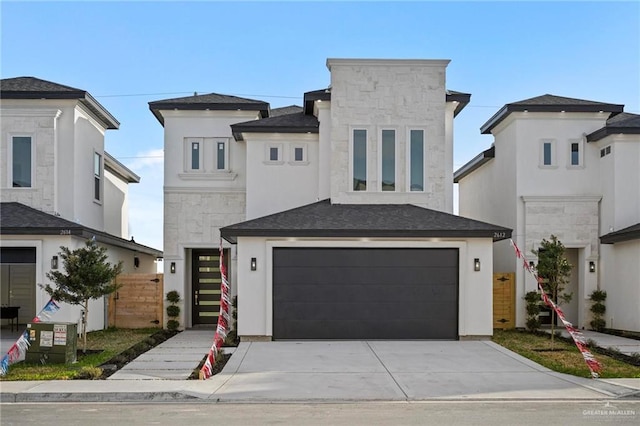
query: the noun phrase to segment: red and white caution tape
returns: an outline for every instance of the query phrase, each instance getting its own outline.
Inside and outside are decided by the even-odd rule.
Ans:
[[[206,358],[205,362],[200,371],[199,378],[203,380],[210,378],[213,374],[213,365],[215,365],[217,355],[227,335],[228,326],[230,321],[229,310],[230,301],[229,294],[229,284],[227,278],[227,271],[223,259],[223,253],[222,244],[220,244],[219,268],[221,275],[221,294],[220,311],[213,343]]]
[[[587,344],[583,334],[566,319],[564,313],[556,303],[546,294],[542,285],[542,280],[527,262],[522,252],[518,247],[513,240],[509,240],[514,250],[517,258],[523,260],[523,266],[535,279],[543,301],[548,306],[554,310],[556,314],[561,320],[567,331],[571,336],[574,342],[580,351],[591,373],[592,378],[598,378],[601,370],[601,365],[587,348]]]

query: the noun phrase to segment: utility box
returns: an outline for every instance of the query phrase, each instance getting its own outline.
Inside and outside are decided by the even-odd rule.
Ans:
[[[77,323],[36,322],[27,324],[27,328],[30,343],[25,356],[25,362],[31,363],[52,364],[68,364],[76,362],[77,358]]]

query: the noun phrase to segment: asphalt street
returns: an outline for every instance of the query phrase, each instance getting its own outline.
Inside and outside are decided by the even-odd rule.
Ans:
[[[379,425],[516,425],[552,425],[629,424],[640,425],[640,401],[594,401],[545,401],[437,402],[365,402],[334,404],[291,404],[269,403],[265,404],[191,403],[156,403],[134,404],[120,403],[50,404],[32,403],[4,404],[0,405],[1,422],[2,426],[32,424],[90,425],[94,426],[119,424],[134,425],[174,425],[178,424],[201,425],[222,424],[226,426],[241,425],[323,425],[330,424],[334,426]]]

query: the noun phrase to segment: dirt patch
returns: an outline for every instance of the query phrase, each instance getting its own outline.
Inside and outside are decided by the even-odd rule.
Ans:
[[[222,371],[227,362],[231,356],[231,354],[223,354],[217,358],[216,362],[213,366],[212,371],[212,375],[215,375]],[[190,376],[189,376],[188,380],[199,380],[199,373],[205,362],[208,355],[205,355],[199,364],[196,369],[195,368]]]

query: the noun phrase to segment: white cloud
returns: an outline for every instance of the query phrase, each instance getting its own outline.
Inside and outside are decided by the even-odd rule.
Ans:
[[[154,168],[160,165],[160,170],[162,170],[162,166],[164,162],[164,149],[153,149],[139,153],[133,158],[125,162],[126,166],[132,170],[137,173],[143,171],[148,168]]]

